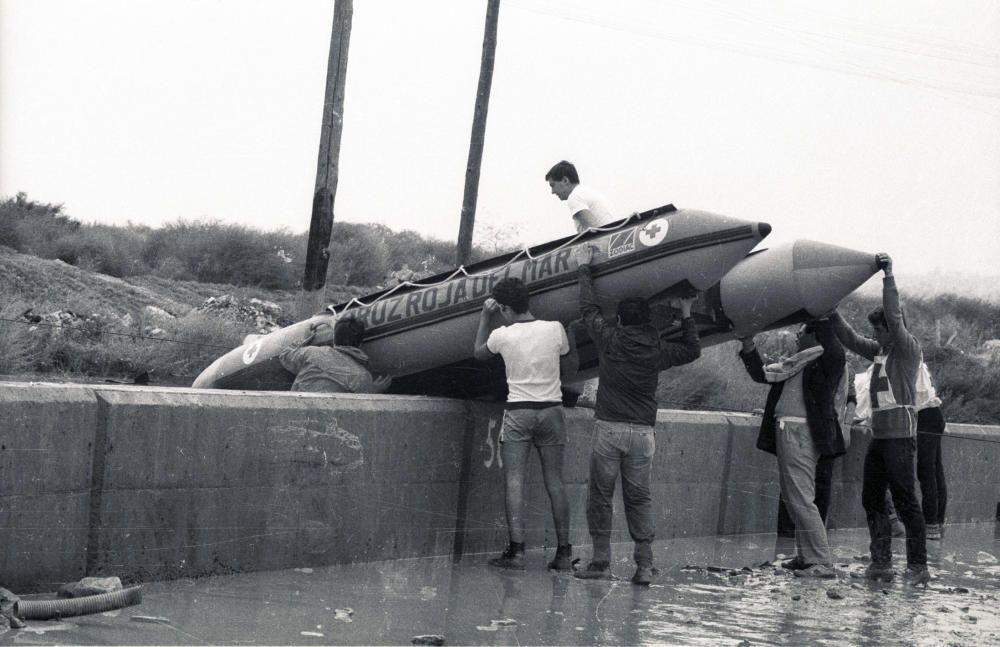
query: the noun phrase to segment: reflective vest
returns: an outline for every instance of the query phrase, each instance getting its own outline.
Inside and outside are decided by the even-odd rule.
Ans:
[[[885,369],[887,355],[877,355],[868,370],[869,376],[868,394],[872,415],[872,427],[874,437],[897,437],[916,436],[916,409],[915,405],[901,404],[896,402],[888,375]]]

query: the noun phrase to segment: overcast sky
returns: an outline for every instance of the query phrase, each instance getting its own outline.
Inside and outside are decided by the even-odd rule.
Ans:
[[[772,223],[771,242],[808,238],[894,255],[899,271],[950,269],[1000,274],[1000,2],[993,0],[878,0],[798,3],[763,0],[501,0],[498,46],[480,189],[477,226],[513,227],[529,245],[571,233],[566,206],[549,193],[543,174],[563,157],[577,163],[583,182],[606,194],[622,214],[668,203]],[[161,224],[203,218],[302,232],[309,227],[334,0],[0,0],[0,194],[65,204],[67,213],[86,222]],[[335,210],[338,221],[376,222],[452,241],[457,235],[487,0],[356,0],[348,68],[340,181]]]

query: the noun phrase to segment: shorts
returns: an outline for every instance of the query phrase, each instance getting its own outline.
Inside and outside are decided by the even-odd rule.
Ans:
[[[505,410],[500,435],[500,442],[531,442],[537,447],[562,445],[566,444],[566,434],[563,407],[555,403],[554,406],[542,408],[518,408]]]

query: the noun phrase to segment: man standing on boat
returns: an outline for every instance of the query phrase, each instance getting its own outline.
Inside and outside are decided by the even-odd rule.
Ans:
[[[553,193],[561,200],[566,202],[578,233],[583,232],[592,227],[600,227],[619,219],[613,215],[610,205],[606,198],[596,191],[580,184],[579,176],[573,163],[563,160],[554,165],[548,172],[545,177]]]
[[[520,279],[508,278],[498,282],[483,306],[474,347],[474,357],[483,361],[500,354],[504,361],[508,386],[508,394],[500,434],[502,463],[505,482],[505,504],[509,535],[509,545],[502,555],[489,561],[491,566],[522,570],[525,566],[525,485],[531,446],[535,446],[539,453],[544,484],[550,500],[558,547],[555,557],[547,566],[554,570],[572,570],[572,548],[569,542],[569,502],[562,476],[566,430],[562,406],[561,377],[572,377],[579,367],[576,350],[561,322],[537,320],[529,310],[529,290]],[[496,327],[498,317],[504,323]]]
[[[696,297],[679,299],[682,322],[682,342],[662,342],[656,328],[650,323],[649,304],[644,298],[628,298],[620,301],[615,319],[604,318],[597,302],[592,273],[593,247],[583,244],[575,249],[580,289],[580,308],[584,323],[598,351],[599,375],[590,461],[587,521],[593,544],[593,557],[586,569],[575,572],[575,576],[582,579],[611,579],[611,539],[613,499],[617,478],[621,475],[623,499],[628,528],[634,543],[634,558],[637,567],[631,582],[648,587],[654,576],[652,547],[655,531],[652,514],[651,471],[655,450],[656,394],[659,371],[694,361],[701,353],[697,329],[690,310]]]

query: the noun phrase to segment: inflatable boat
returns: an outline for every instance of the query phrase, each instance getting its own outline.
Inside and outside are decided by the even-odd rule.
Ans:
[[[308,336],[311,324],[321,321],[331,322],[348,313],[365,321],[367,328],[365,346],[373,372],[394,377],[391,392],[483,398],[502,390],[503,361],[477,362],[471,358],[481,307],[496,282],[508,277],[522,278],[531,292],[531,312],[538,318],[570,323],[579,317],[578,290],[574,249],[584,244],[596,248],[593,264],[597,293],[610,309],[622,298],[638,296],[663,304],[677,296],[710,290],[770,232],[770,225],[694,210],[679,209],[666,205],[602,227],[527,249],[493,258],[444,274],[401,285],[330,307],[328,311],[270,334],[254,338],[216,360],[195,379],[194,388],[288,390],[293,379],[276,358],[285,350],[300,345]],[[721,329],[729,326],[707,308],[706,321]],[[590,352],[583,377],[596,368],[596,358]],[[578,340],[583,355],[589,340]]]

